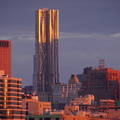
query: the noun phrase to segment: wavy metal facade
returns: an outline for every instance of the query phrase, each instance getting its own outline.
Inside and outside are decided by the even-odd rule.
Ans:
[[[37,92],[38,93],[42,92],[47,93],[52,93],[54,84],[59,83],[58,63],[58,48],[59,30],[59,11],[57,10],[53,10],[43,9],[41,10],[37,10],[36,13],[36,34],[35,47],[34,64],[33,82],[33,90]],[[48,94],[47,96],[49,96]],[[43,99],[42,97],[41,99]],[[48,99],[47,101],[49,101]]]

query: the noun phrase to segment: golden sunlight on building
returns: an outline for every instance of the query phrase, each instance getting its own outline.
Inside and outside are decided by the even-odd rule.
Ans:
[[[34,95],[25,94],[24,96],[23,94],[22,101],[22,108],[25,109],[26,109],[26,115],[42,115],[48,112],[49,111],[51,111],[51,102],[42,102],[38,100],[38,96]]]
[[[7,120],[24,120],[25,118],[25,110],[22,109],[22,79],[16,78],[9,78],[5,75],[4,75],[0,77],[0,119]]]

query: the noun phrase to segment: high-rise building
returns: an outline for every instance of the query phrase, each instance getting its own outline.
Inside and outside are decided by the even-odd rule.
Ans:
[[[112,69],[113,68],[93,68],[87,71],[87,75],[86,84],[85,83],[83,88],[84,88],[83,92],[82,90],[79,91],[79,95],[92,94],[95,96],[95,100],[99,102],[100,99],[111,99],[117,101],[119,101],[120,99],[120,71]]]
[[[58,47],[59,29],[59,11],[57,10],[49,10],[45,8],[46,9],[38,10],[36,12],[36,34],[35,47],[34,64],[33,82],[33,91],[35,91],[38,93],[40,101],[51,101],[52,99],[52,95],[54,84],[59,83],[58,63]]]
[[[9,76],[10,78],[12,75],[11,61],[11,46],[12,42],[7,40],[0,40],[0,70],[4,70],[4,74]]]
[[[4,75],[0,77],[0,120],[25,120],[25,114],[26,110],[23,110],[22,107],[22,79],[16,78],[14,78],[8,77]]]

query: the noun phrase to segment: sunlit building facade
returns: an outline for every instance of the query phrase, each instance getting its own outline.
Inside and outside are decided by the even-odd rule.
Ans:
[[[120,71],[112,69],[113,68],[93,68],[87,71],[87,78],[86,83],[84,87],[84,90],[80,90],[79,92],[79,96],[82,95],[89,94],[93,94],[95,96],[95,100],[99,102],[100,99],[111,99],[116,101],[120,101]]]
[[[0,79],[0,120],[25,120],[25,113],[26,111],[22,109],[22,91],[21,93],[22,89],[22,79],[16,78],[11,78],[4,75],[5,76],[1,76]]]
[[[58,63],[58,47],[59,29],[59,11],[57,10],[53,10],[43,9],[41,10],[37,10],[36,13],[36,34],[35,47],[34,64],[33,82],[33,91],[35,91],[38,93],[40,101],[52,101],[52,95],[54,84],[59,83]]]
[[[38,100],[38,96],[36,95],[24,94],[22,98],[22,108],[25,109],[26,109],[26,116],[28,117],[30,115],[43,115],[48,112],[51,111],[51,102],[43,102]]]
[[[11,65],[12,67],[11,63],[12,65],[11,58],[12,54],[11,56],[12,52],[11,54],[11,46],[12,42],[9,40],[0,40],[0,70],[4,70],[4,74],[9,76],[10,78],[12,75],[12,68]]]

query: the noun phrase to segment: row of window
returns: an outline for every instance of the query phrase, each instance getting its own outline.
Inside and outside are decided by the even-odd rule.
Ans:
[[[0,95],[3,95],[1,96],[0,97],[1,98],[3,98],[3,96],[17,96],[21,97],[22,95],[22,93],[6,93],[6,95],[3,94],[5,93],[0,93]]]
[[[7,88],[9,89],[4,88],[0,88],[0,91],[4,92],[5,91],[10,92],[8,91],[18,92],[22,92],[22,89],[17,89]]]
[[[19,119],[24,119],[26,117],[24,116],[19,115],[21,116],[16,116],[12,115],[14,116],[0,116],[1,119],[14,119],[12,118]]]
[[[25,114],[26,112],[25,111],[17,110],[9,110],[9,114]],[[0,114],[7,114],[8,112],[8,110],[0,110]]]
[[[0,86],[3,87],[11,87],[22,88],[22,85],[14,84],[1,84]]]
[[[9,41],[0,41],[0,47],[9,47]]]
[[[23,107],[19,106],[5,106],[7,107],[3,106],[0,106],[0,109],[21,109]]]
[[[8,80],[7,78],[7,83],[13,83],[22,84],[22,81],[14,80]],[[5,81],[5,79],[0,79],[0,82],[4,83]]]
[[[3,104],[6,103],[6,105],[22,105],[22,103],[18,101],[13,101],[15,102],[0,102],[1,105],[5,105]]]

